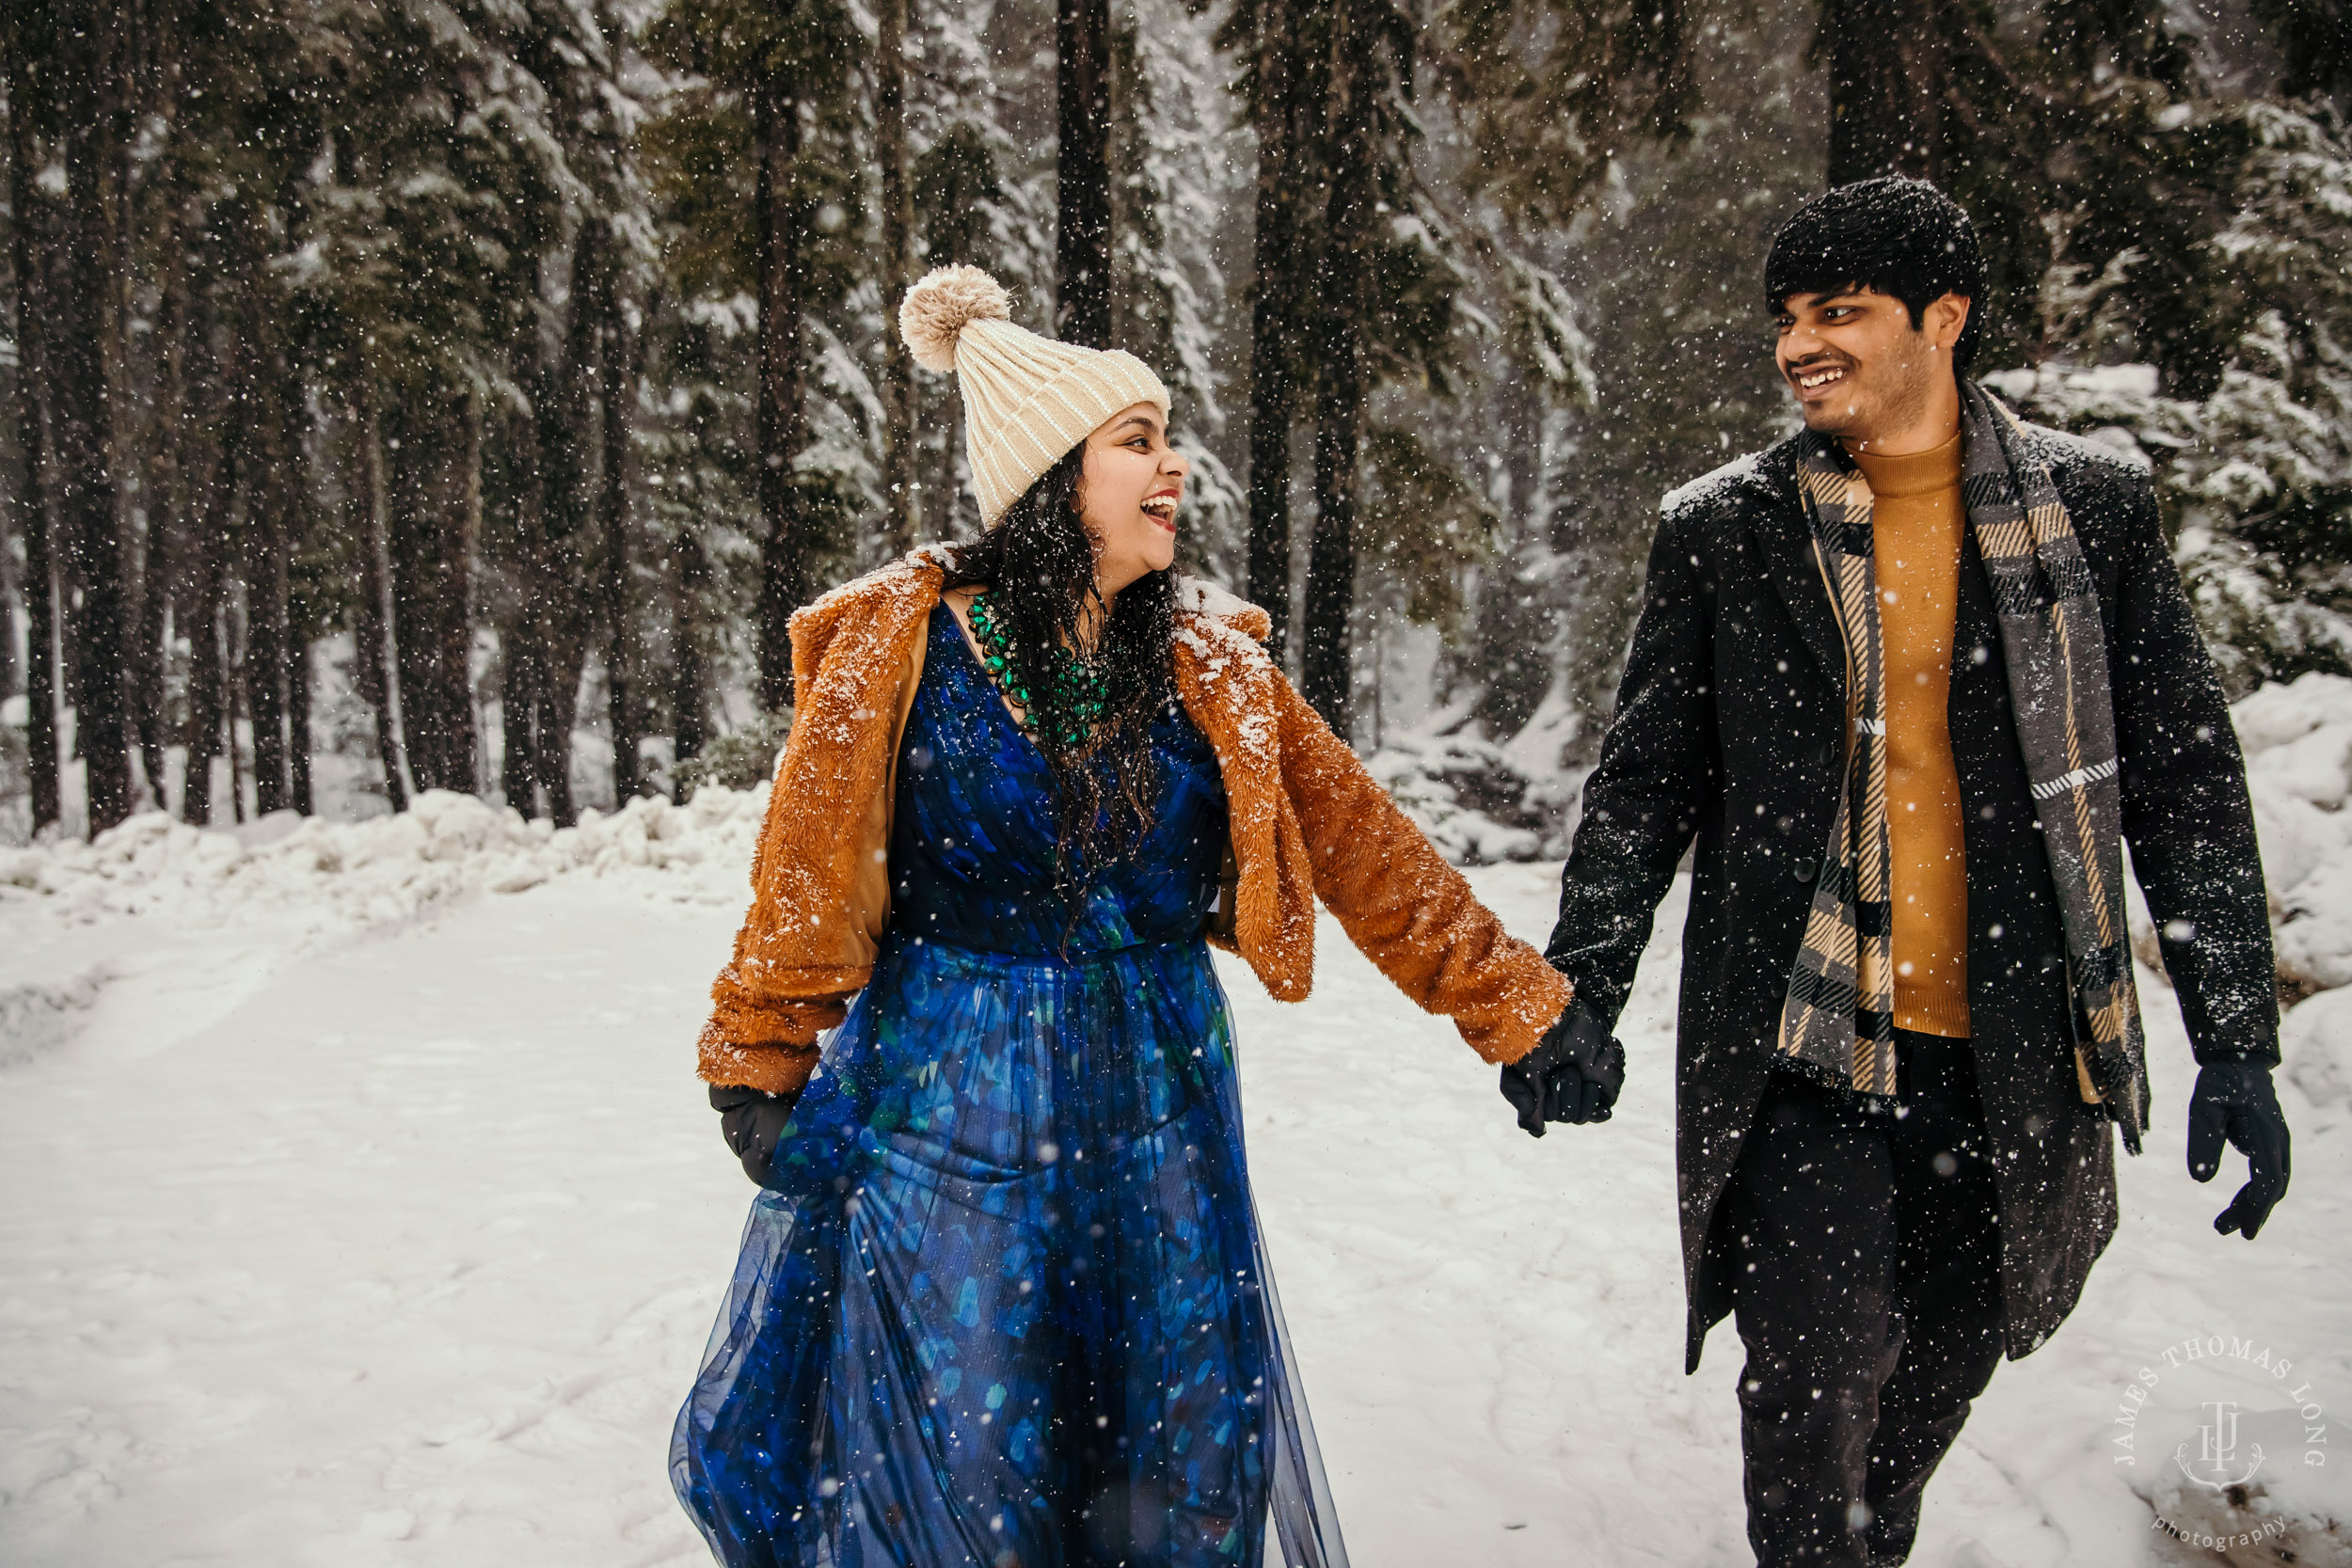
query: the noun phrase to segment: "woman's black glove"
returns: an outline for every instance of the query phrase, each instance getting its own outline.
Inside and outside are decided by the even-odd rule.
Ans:
[[[712,1085],[708,1091],[710,1104],[721,1113],[723,1133],[729,1148],[739,1159],[746,1174],[755,1183],[764,1183],[782,1131],[790,1118],[796,1098],[776,1096],[747,1086]]]
[[[2225,1141],[2248,1157],[2249,1180],[2214,1224],[2222,1235],[2236,1231],[2251,1242],[2289,1188],[2291,1134],[2275,1094],[2270,1065],[2256,1061],[2218,1061],[2202,1066],[2192,1094],[2188,1114],[2187,1164],[2194,1180],[2209,1182],[2218,1171]]]
[[[1583,1123],[1609,1120],[1624,1079],[1624,1049],[1583,1002],[1575,1000],[1528,1055],[1502,1069],[1501,1091],[1517,1111],[1520,1127],[1533,1136],[1543,1137],[1547,1121]]]

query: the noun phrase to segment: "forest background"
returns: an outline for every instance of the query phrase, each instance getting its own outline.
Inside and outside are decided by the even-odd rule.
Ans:
[[[0,381],[0,838],[100,832],[142,809],[216,825],[282,811],[398,812],[421,789],[476,793],[561,824],[631,796],[761,777],[790,710],[790,609],[915,543],[971,532],[958,404],[885,329],[903,288],[933,264],[976,261],[1011,286],[1025,325],[1138,353],[1168,380],[1195,476],[1184,525],[1187,565],[1263,604],[1308,697],[1422,808],[1495,828],[1451,842],[1457,854],[1550,853],[1605,722],[1661,493],[1789,429],[1757,280],[1773,228],[1822,186],[1890,169],[1937,179],[1976,214],[1994,265],[1983,372],[2026,410],[2150,462],[2193,599],[2234,694],[2305,671],[2352,667],[2352,12],[2328,0],[18,0],[5,15],[7,332]]]

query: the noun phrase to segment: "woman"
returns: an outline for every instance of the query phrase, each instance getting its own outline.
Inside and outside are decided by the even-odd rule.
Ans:
[[[673,1479],[717,1556],[729,1565],[1258,1565],[1270,1513],[1293,1564],[1345,1563],[1247,1184],[1228,1010],[1204,943],[1234,947],[1277,998],[1307,994],[1317,895],[1390,977],[1495,1062],[1522,1059],[1564,1013],[1568,985],[1481,906],[1265,657],[1263,612],[1171,573],[1186,461],[1167,445],[1168,393],[1137,359],[1056,343],[1011,325],[1005,291],[975,268],[948,267],[911,290],[899,324],[921,364],[959,374],[985,535],[967,547],[914,555],[805,607],[792,623],[798,707],[752,871],[755,895],[700,1044],[700,1068],[734,1148],[762,1188],[703,1372],[675,1429]]]

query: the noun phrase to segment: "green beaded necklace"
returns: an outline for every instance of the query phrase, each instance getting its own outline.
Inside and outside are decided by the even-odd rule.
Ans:
[[[985,591],[974,596],[969,607],[970,624],[981,650],[983,666],[995,685],[1021,711],[1020,724],[1031,738],[1069,752],[1083,747],[1109,705],[1109,683],[1102,671],[1066,648],[1057,648],[1049,661],[1048,687],[1040,703],[1027,688],[1014,684],[1019,679],[1013,641],[994,614]]]

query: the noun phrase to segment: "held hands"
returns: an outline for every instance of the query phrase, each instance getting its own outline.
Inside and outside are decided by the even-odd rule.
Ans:
[[[1624,1079],[1625,1050],[1583,1002],[1575,1000],[1533,1051],[1518,1062],[1502,1067],[1501,1092],[1518,1112],[1518,1124],[1533,1136],[1543,1137],[1547,1121],[1579,1124],[1609,1120]]]
[[[707,1092],[710,1103],[721,1115],[723,1133],[731,1150],[737,1154],[747,1176],[755,1183],[763,1184],[782,1132],[791,1116],[796,1100],[769,1094],[752,1087],[712,1085]]]
[[[2189,1173],[2200,1182],[2212,1180],[2219,1167],[2225,1140],[2248,1157],[2249,1180],[2215,1222],[2217,1232],[2237,1232],[2251,1242],[2288,1189],[2290,1167],[2290,1133],[2275,1094],[2269,1065],[2255,1061],[2212,1062],[2201,1068],[2190,1100],[2186,1149]]]

